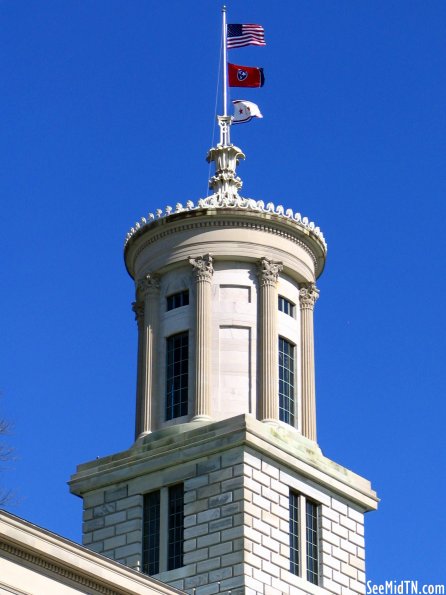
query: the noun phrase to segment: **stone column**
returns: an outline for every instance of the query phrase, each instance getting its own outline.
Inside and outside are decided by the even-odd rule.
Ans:
[[[302,434],[311,440],[316,441],[316,415],[315,382],[314,347],[314,334],[313,313],[315,303],[319,296],[319,292],[314,283],[302,284],[299,291],[299,295],[301,318],[301,370],[302,428]]]
[[[189,257],[189,261],[193,268],[196,281],[195,326],[196,339],[195,346],[195,390],[194,421],[211,419],[211,396],[210,392],[211,384],[211,287],[213,272],[212,257],[208,254],[202,257],[195,258]]]
[[[264,258],[257,264],[260,292],[259,325],[260,351],[259,362],[260,374],[259,399],[260,419],[265,422],[277,422],[279,418],[278,377],[278,336],[277,325],[278,299],[277,284],[279,273],[283,268],[283,264]]]
[[[135,319],[137,323],[138,335],[137,366],[136,404],[135,425],[135,439],[137,439],[141,432],[141,421],[140,417],[142,385],[142,376],[143,360],[145,359],[143,346],[144,346],[144,301],[136,301],[132,303],[132,309],[135,314]]]
[[[156,380],[156,361],[157,347],[156,342],[159,312],[159,277],[155,274],[148,274],[137,282],[136,296],[137,300],[132,305],[138,325],[138,351],[136,412],[135,435],[136,439],[151,432],[153,420],[153,404]]]

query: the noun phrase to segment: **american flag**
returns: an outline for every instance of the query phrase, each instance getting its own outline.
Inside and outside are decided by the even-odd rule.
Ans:
[[[251,45],[264,46],[266,45],[264,37],[264,29],[261,25],[255,24],[227,24],[227,48],[229,49]]]

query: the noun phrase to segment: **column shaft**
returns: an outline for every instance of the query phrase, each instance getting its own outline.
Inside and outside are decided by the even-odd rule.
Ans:
[[[301,380],[302,408],[302,434],[311,440],[317,441],[316,426],[316,409],[315,386],[314,338],[314,329],[313,312],[315,303],[319,296],[319,292],[314,284],[308,284],[301,287],[299,294],[301,313],[301,369],[302,376]]]
[[[278,300],[277,284],[279,272],[283,269],[282,264],[274,262],[264,258],[258,264],[258,274],[260,290],[260,302],[259,307],[260,353],[259,358],[260,372],[259,401],[259,416],[262,421],[269,422],[277,422],[279,418],[278,377],[278,339],[277,322]]]
[[[209,255],[195,259],[191,257],[189,260],[193,267],[196,279],[196,302],[195,306],[196,318],[195,333],[196,331],[195,356],[195,387],[194,420],[211,419],[211,325],[212,321],[211,316],[212,300],[211,289],[211,285],[213,272],[212,259],[211,255]]]
[[[136,440],[141,433],[141,415],[142,383],[142,378],[143,362],[145,358],[144,341],[144,303],[136,301],[132,303],[132,308],[135,314],[135,320],[137,321],[138,335],[137,366],[136,404],[135,425],[135,438]]]
[[[157,345],[156,346],[159,312],[159,279],[157,275],[150,274],[138,282],[137,289],[138,300],[134,308],[139,307],[138,324],[138,363],[136,420],[135,429],[137,438],[151,432],[153,428],[153,413],[156,383],[156,367]]]

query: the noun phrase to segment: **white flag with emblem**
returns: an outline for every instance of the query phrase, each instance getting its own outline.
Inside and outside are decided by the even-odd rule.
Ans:
[[[249,101],[243,100],[234,100],[232,102],[234,106],[234,111],[233,124],[243,123],[248,122],[254,117],[262,118],[263,117],[258,106],[254,103]]]

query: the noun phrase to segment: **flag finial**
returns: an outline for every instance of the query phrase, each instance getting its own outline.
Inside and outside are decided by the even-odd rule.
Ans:
[[[218,116],[218,124],[220,128],[220,141],[219,146],[225,147],[231,145],[230,138],[230,127],[232,123],[232,116],[225,115],[223,116]]]
[[[224,206],[229,201],[230,203],[239,198],[238,191],[242,186],[242,180],[236,175],[236,167],[240,159],[246,158],[241,149],[233,145],[225,145],[219,144],[217,147],[211,148],[206,159],[209,163],[213,161],[215,164],[215,173],[209,181],[209,186],[214,192],[214,198],[218,206]]]
[[[218,122],[220,129],[220,142],[217,146],[210,149],[206,161],[215,163],[215,173],[209,181],[209,187],[214,190],[214,195],[219,203],[224,201],[231,200],[238,197],[238,191],[242,186],[242,181],[236,174],[236,167],[240,159],[246,158],[241,149],[231,144],[229,136],[230,127],[233,117],[231,116],[218,116]]]

